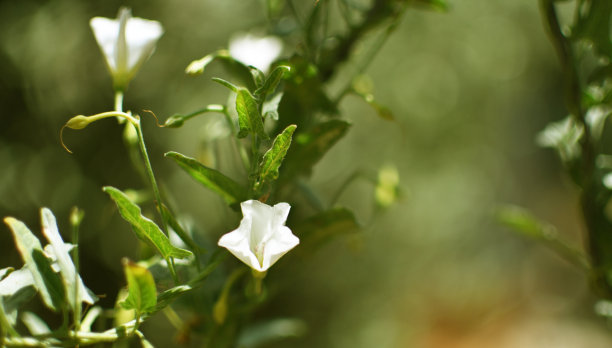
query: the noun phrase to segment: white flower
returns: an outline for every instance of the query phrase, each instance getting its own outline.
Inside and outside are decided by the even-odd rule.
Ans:
[[[272,36],[262,37],[254,36],[250,34],[242,34],[233,37],[230,41],[229,46],[229,50],[230,56],[246,65],[250,65],[255,67],[265,73],[269,70],[271,64],[280,56],[282,49],[282,42],[279,38]]]
[[[140,67],[149,57],[153,53],[157,41],[163,33],[163,29],[160,23],[156,21],[133,17],[131,17],[131,11],[126,8],[121,8],[117,19],[112,19],[100,17],[95,17],[91,19],[90,23],[96,39],[101,49],[105,56],[108,67],[112,75],[115,88],[120,90],[124,90],[131,79]]]
[[[279,203],[273,206],[268,205],[255,200],[251,200],[240,203],[243,216],[240,225],[237,229],[222,236],[217,245],[226,248],[239,259],[256,271],[264,272],[286,253],[299,244],[299,240],[285,224],[290,208],[289,203]]]

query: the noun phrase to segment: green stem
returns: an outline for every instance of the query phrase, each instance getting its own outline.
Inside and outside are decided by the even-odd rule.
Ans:
[[[82,308],[81,307],[81,303],[79,299],[79,276],[80,272],[79,251],[79,233],[80,219],[76,218],[73,222],[72,237],[72,242],[74,246],[72,253],[72,257],[75,268],[75,276],[74,283],[76,284],[75,288],[74,295],[75,306],[73,314],[73,324],[76,331],[80,330],[81,320],[80,322]],[[79,214],[76,212],[72,214]]]
[[[142,156],[145,167],[145,171],[150,182],[153,192],[158,213],[161,220],[163,232],[168,236],[167,224],[163,212],[163,203],[158,185],[153,171],[144,140],[140,119],[136,123],[132,123],[135,127]],[[178,284],[178,278],[174,266],[173,258],[171,257],[167,261],[169,270],[175,283]]]
[[[257,181],[257,172],[258,168],[257,168],[259,161],[259,151],[260,139],[256,133],[252,133],[252,137],[253,141],[252,141],[250,169],[249,174],[249,188],[251,192],[251,196],[255,196],[257,194],[255,186]],[[252,198],[258,198],[257,196]]]
[[[121,112],[123,112],[123,99],[124,95],[122,91],[118,90],[115,93],[115,110]]]

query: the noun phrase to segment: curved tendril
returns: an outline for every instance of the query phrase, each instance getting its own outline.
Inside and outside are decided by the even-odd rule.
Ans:
[[[153,111],[146,109],[141,110],[146,113],[150,114],[155,118],[157,127],[163,128],[167,127],[165,125],[161,124],[160,124],[159,120],[156,115],[155,115]]]
[[[60,130],[60,142],[62,146],[67,152],[71,154],[73,153],[65,144],[63,140],[63,132],[67,125],[65,124]]]

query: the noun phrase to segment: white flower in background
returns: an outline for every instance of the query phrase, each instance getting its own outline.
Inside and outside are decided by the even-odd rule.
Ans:
[[[272,63],[280,56],[282,49],[282,41],[277,37],[272,36],[262,37],[256,36],[249,34],[241,34],[230,38],[229,49],[230,56],[246,65],[254,66],[263,72],[267,73]]]
[[[140,67],[149,57],[153,53],[157,40],[163,35],[163,29],[160,23],[156,21],[133,17],[131,17],[131,11],[126,8],[121,8],[117,19],[98,17],[92,18],[90,22],[95,37],[101,49],[105,56],[108,67],[111,72],[113,79],[114,87],[119,90],[125,90],[129,82]]]
[[[237,229],[222,236],[217,245],[227,248],[233,255],[255,270],[260,272],[264,272],[286,253],[299,244],[299,240],[285,224],[290,208],[289,203],[279,203],[273,206],[268,205],[255,200],[251,200],[240,203],[243,216],[240,225]]]

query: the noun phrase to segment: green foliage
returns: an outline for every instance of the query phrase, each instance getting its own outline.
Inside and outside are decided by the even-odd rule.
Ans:
[[[137,237],[143,241],[150,243],[157,249],[164,259],[177,258],[181,259],[189,257],[192,253],[190,251],[178,248],[172,245],[168,238],[154,222],[146,217],[142,216],[140,207],[130,201],[128,197],[122,192],[114,187],[106,186],[103,189],[115,202],[121,215],[131,226]]]
[[[264,139],[268,139],[268,135],[264,131],[263,120],[259,110],[258,103],[248,90],[243,88],[238,88],[236,100],[236,109],[238,113],[240,130],[238,134],[239,139],[245,137],[249,134],[258,136]]]
[[[214,192],[218,194],[230,205],[236,204],[246,199],[246,190],[233,180],[216,170],[205,166],[201,163],[194,159],[175,152],[169,152],[164,155],[172,159],[193,178],[200,183]]]
[[[611,18],[612,12],[612,2],[608,1],[592,0],[588,6],[581,6],[578,11],[578,19],[574,26],[572,33],[572,38],[577,39],[586,40],[594,44],[596,51],[601,55],[608,58],[612,58],[612,42],[610,39],[610,29],[612,26]]]
[[[76,269],[58,230],[55,218],[51,211],[46,208],[42,208],[41,215],[43,233],[49,242],[57,263],[66,294],[66,298],[67,302],[70,306],[72,311],[76,311],[78,306],[80,307],[82,301],[92,304],[98,299],[87,291],[79,275],[77,274]]]
[[[173,195],[159,185],[145,144],[141,117],[123,108],[124,91],[128,84],[125,80],[116,92],[113,111],[70,118],[64,128],[83,129],[91,122],[110,117],[129,121],[124,139],[136,168],[143,175],[153,194],[143,195],[136,203],[127,193],[111,186],[103,188],[115,204],[120,215],[131,227],[138,239],[153,246],[163,259],[157,256],[135,262],[122,260],[128,288],[120,291],[113,313],[116,327],[104,331],[90,332],[97,318],[106,318],[107,310],[95,306],[81,316],[81,302],[94,303],[97,299],[84,285],[79,274],[78,248],[69,254],[72,247],[77,247],[83,211],[74,210],[70,219],[73,245],[64,243],[53,214],[47,208],[41,211],[43,233],[50,244],[43,249],[39,241],[22,222],[10,217],[4,220],[12,232],[25,265],[22,269],[3,268],[0,272],[0,338],[9,346],[79,346],[135,338],[145,347],[153,346],[138,329],[140,323],[160,311],[188,336],[191,329],[204,339],[201,345],[213,347],[255,346],[305,334],[305,324],[299,319],[274,319],[255,325],[248,323],[259,307],[271,298],[277,288],[264,285],[265,273],[255,272],[245,280],[246,268],[223,262],[228,253],[214,248],[219,232],[211,222],[206,234],[196,235],[197,228],[185,227],[176,219]],[[243,62],[232,56],[232,48],[218,50],[190,63],[185,72],[191,75],[203,74],[212,62],[218,61],[231,76],[212,79],[235,93],[235,115],[232,105],[212,104],[188,114],[173,114],[157,127],[178,129],[195,116],[211,112],[222,113],[231,130],[231,149],[242,162],[243,168],[239,175],[228,175],[223,163],[220,170],[209,167],[194,159],[173,151],[164,153],[192,178],[218,195],[233,209],[249,199],[258,199],[263,207],[286,201],[275,212],[273,217],[285,233],[290,229],[300,236],[304,254],[337,237],[358,231],[359,225],[354,214],[346,208],[323,209],[321,204],[313,205],[318,212],[311,216],[303,215],[313,209],[300,207],[300,199],[292,196],[299,189],[309,190],[304,178],[310,175],[314,167],[350,129],[350,122],[340,119],[338,107],[345,95],[351,92],[350,86],[333,97],[328,90],[341,65],[347,62],[357,43],[374,27],[391,22],[385,31],[391,34],[409,3],[393,0],[378,0],[366,5],[343,1],[340,5],[350,10],[340,34],[328,31],[329,1],[315,2],[301,28],[286,29],[286,42],[301,41],[290,57],[274,57],[266,64]],[[54,311],[61,311],[64,320],[58,330],[31,313],[22,311],[21,318],[33,337],[20,338],[16,329],[18,310],[36,292],[40,293],[44,303]],[[118,52],[114,58],[126,66],[128,53],[138,55],[140,48],[132,46],[125,36],[130,11],[123,9],[117,21],[120,28],[112,48]],[[299,22],[295,6],[279,1],[266,1],[271,22],[277,21],[291,6],[293,21]],[[375,101],[372,92],[360,95],[382,118],[393,119],[391,111]],[[392,180],[384,187],[387,205],[394,203],[397,183]],[[171,306],[186,306],[184,313],[195,315],[194,324],[182,320]],[[145,217],[142,208],[147,204],[157,207],[160,221]],[[446,7],[442,0],[423,0],[411,3],[439,9]],[[171,243],[168,228],[172,229],[189,250],[181,249]],[[290,204],[297,206],[291,212],[300,223],[284,227]],[[260,257],[267,241],[262,240],[252,251]],[[112,74],[127,73],[112,68],[113,56],[106,56]],[[138,56],[140,64],[150,55],[152,46],[147,44],[148,55]],[[174,285],[167,284],[168,273],[173,277]],[[285,253],[276,253],[272,264]],[[151,20],[142,25],[161,25]],[[299,242],[292,235],[292,248]],[[236,115],[239,129],[234,131]],[[105,55],[108,47],[101,47]],[[366,64],[357,73],[363,73]],[[207,139],[207,145],[215,142]]]
[[[266,96],[273,93],[276,89],[281,80],[286,72],[290,71],[290,67],[281,65],[275,68],[265,80],[261,86],[258,86],[258,89],[253,93],[260,99],[265,100]]]
[[[259,180],[258,184],[262,186],[267,182],[278,179],[279,174],[279,169],[291,144],[292,136],[296,128],[296,125],[290,125],[280,134],[275,138],[273,143],[269,150],[264,155],[259,167]]]
[[[154,309],[157,304],[157,295],[155,282],[153,277],[149,270],[126,259],[123,262],[128,288],[128,297],[122,302],[119,304],[126,309],[134,309],[137,316],[150,312]]]
[[[519,207],[513,206],[507,206],[500,209],[498,213],[498,218],[500,222],[512,228],[516,231],[545,245],[556,251],[559,255],[571,263],[583,269],[588,271],[590,267],[586,257],[579,249],[562,240],[559,235],[555,227],[547,223],[541,221],[536,218],[527,211]]]
[[[39,241],[27,227],[23,222],[7,216],[4,220],[11,230],[22,259],[32,276],[33,281],[47,307],[55,311],[62,310],[65,304],[66,293],[59,275],[53,271],[50,260],[46,257]]]

